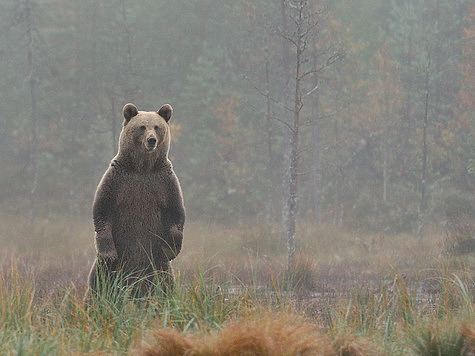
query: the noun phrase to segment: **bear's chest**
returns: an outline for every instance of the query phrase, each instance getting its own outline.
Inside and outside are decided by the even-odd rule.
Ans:
[[[159,174],[127,174],[122,177],[116,197],[116,205],[121,214],[131,214],[137,217],[144,217],[150,215],[160,215],[161,211],[166,208],[167,202],[165,185]]]

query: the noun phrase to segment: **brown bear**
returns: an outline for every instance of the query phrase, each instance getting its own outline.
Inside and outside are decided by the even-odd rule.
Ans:
[[[169,261],[173,260],[181,250],[185,217],[185,210],[180,185],[168,157],[170,142],[170,131],[168,123],[172,115],[173,108],[168,104],[163,105],[157,112],[148,112],[138,111],[136,106],[129,103],[124,106],[123,111],[124,121],[119,140],[119,149],[102,178],[96,190],[93,206],[93,218],[95,230],[95,243],[97,255],[89,275],[89,288],[86,294],[86,301],[101,288],[101,283],[120,274],[128,285],[133,284],[140,295],[144,295],[157,280],[165,284],[165,288],[173,285]]]

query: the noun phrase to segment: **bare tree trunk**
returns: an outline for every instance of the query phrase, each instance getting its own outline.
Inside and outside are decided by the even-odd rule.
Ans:
[[[290,104],[290,96],[291,98],[290,89],[290,82],[291,78],[290,69],[290,53],[288,40],[282,35],[282,51],[284,84],[283,98],[285,106],[288,107],[287,105]],[[282,30],[281,28],[283,34],[287,34],[288,32],[287,15],[288,17],[287,10],[286,0],[281,0],[281,14]]]
[[[294,264],[295,242],[295,234],[297,211],[297,201],[298,183],[297,179],[298,159],[299,135],[301,100],[300,76],[301,74],[301,51],[299,47],[297,48],[296,67],[296,78],[295,87],[294,106],[293,123],[291,131],[290,152],[290,172],[288,184],[288,193],[286,207],[288,214],[288,223],[286,232],[287,242],[287,264],[288,270]]]
[[[313,146],[313,162],[314,168],[313,173],[314,195],[313,209],[315,222],[319,224],[321,223],[321,182],[320,151],[320,138],[319,115],[319,89],[317,89],[315,95],[313,102],[313,111],[312,115],[314,120],[312,128]],[[314,65],[315,71],[317,68],[317,57],[314,53]],[[315,76],[315,88],[318,88],[318,78],[319,77]]]
[[[130,79],[134,76],[133,49],[133,39],[131,31],[128,24],[127,17],[127,13],[125,4],[124,0],[121,2],[122,18],[122,25],[125,33],[126,41],[126,77],[126,83],[124,91],[125,101],[129,102],[133,102],[137,93],[137,88]]]
[[[388,177],[388,146],[386,142],[384,143],[383,160],[383,202],[387,202],[387,197]]]
[[[268,189],[267,190],[266,213],[267,222],[270,224],[273,219],[273,208],[274,204],[273,199],[273,165],[272,158],[273,154],[272,149],[272,119],[271,106],[270,91],[269,68],[269,52],[267,46],[265,49],[266,56],[265,59],[265,69],[266,91],[266,114],[267,148],[268,159],[267,164]]]
[[[317,224],[320,224],[322,219],[321,196],[322,174],[320,158],[320,129],[318,121],[318,114],[313,115],[317,120],[313,125],[312,131],[313,139],[313,153],[314,169],[313,173],[314,195],[314,219]],[[318,105],[318,93],[317,93],[314,104],[317,111]]]
[[[426,71],[425,86],[425,108],[423,120],[422,155],[422,160],[421,183],[421,191],[418,214],[418,242],[422,244],[423,236],[424,225],[425,203],[425,192],[427,169],[427,159],[428,155],[427,136],[428,116],[429,94],[430,67],[431,64],[429,55]]]
[[[288,40],[286,36],[288,32],[287,15],[288,17],[286,0],[281,0],[281,30],[283,35],[282,38],[282,55],[283,77],[283,101],[285,110],[291,106],[290,102],[291,102],[290,82],[291,78],[290,69],[290,53]],[[287,232],[289,229],[289,215],[288,202],[287,198],[289,195],[290,168],[291,133],[288,127],[284,127],[285,144],[283,162],[283,190],[282,213],[282,220],[281,224],[282,232],[282,238],[287,240]],[[287,111],[284,114],[287,115]]]
[[[296,247],[295,238],[295,234],[297,210],[297,176],[298,158],[297,154],[298,138],[298,133],[294,131],[291,135],[290,150],[290,169],[289,181],[287,182],[288,188],[288,194],[285,208],[287,211],[287,215],[288,219],[285,234],[286,232],[287,250],[287,269],[290,269],[294,263],[295,245]],[[299,119],[294,117],[294,120]]]
[[[300,116],[300,112],[302,108],[302,94],[301,90],[303,53],[305,46],[303,39],[303,13],[306,2],[305,0],[300,0],[296,10],[297,14],[295,19],[296,27],[296,34],[294,43],[296,48],[295,71],[295,86],[294,97],[293,120],[291,127],[289,129],[291,139],[289,153],[290,164],[289,169],[288,193],[286,207],[288,218],[286,234],[287,240],[287,268],[290,269],[294,263],[295,245],[295,234],[297,211],[297,200],[298,184],[297,175],[299,154]]]
[[[345,177],[344,175],[345,169],[345,165],[342,158],[336,160],[335,165],[335,174],[334,197],[333,220],[334,226],[342,227],[343,219],[343,189],[345,181]],[[340,149],[339,125],[337,120],[334,120],[333,135],[333,144],[337,151]]]
[[[344,208],[342,190],[345,181],[344,168],[342,167],[338,167],[338,175],[336,181],[337,182],[336,189],[334,223],[334,225],[338,227],[343,227]]]
[[[98,35],[99,31],[99,26],[97,25],[101,23],[101,2],[94,0],[90,0],[86,5],[89,11],[89,15],[91,20],[91,26],[89,34],[92,38],[90,39],[91,43],[91,56],[90,60],[92,73],[99,73],[98,67],[100,52],[101,51],[97,49],[101,47],[100,46]],[[98,83],[100,83],[100,76],[93,75],[91,79],[91,83],[89,85],[90,90],[95,93],[100,93],[102,89],[102,85]],[[94,95],[90,100],[95,102],[96,107],[102,111],[102,98],[98,95]]]
[[[118,148],[117,138],[116,121],[117,117],[116,108],[115,93],[113,92],[109,92],[109,99],[111,107],[110,118],[111,139],[112,149],[112,153],[116,152]]]
[[[132,70],[132,60],[133,56],[132,49],[132,39],[129,27],[128,27],[126,10],[125,3],[124,1],[121,2],[122,22],[126,36],[126,47],[127,45],[126,57],[127,61],[126,62],[126,66],[127,70],[131,72]]]
[[[75,213],[75,196],[74,185],[70,183],[70,187],[68,191],[68,231],[69,235],[71,235],[73,231],[73,224]]]
[[[300,131],[302,126],[300,115],[304,102],[304,98],[315,92],[319,86],[315,87],[304,94],[305,78],[309,75],[316,75],[322,68],[318,69],[305,64],[312,60],[305,53],[309,42],[316,39],[318,27],[321,19],[321,12],[312,11],[314,4],[309,5],[308,0],[293,1],[287,10],[285,0],[281,1],[282,18],[284,70],[290,70],[287,66],[289,62],[289,52],[287,42],[292,44],[295,51],[295,58],[293,62],[295,66],[294,78],[292,78],[293,94],[293,105],[285,102],[285,107],[292,111],[292,119],[285,122],[288,148],[287,146],[286,152],[283,181],[284,191],[283,218],[282,231],[287,243],[287,269],[291,269],[294,264],[294,257],[296,246],[295,234],[298,205],[298,174],[300,150]],[[292,20],[292,32],[288,31],[286,23],[286,17]],[[331,63],[334,59],[329,59],[327,63]],[[287,100],[286,88],[284,100]],[[318,136],[318,127],[314,134]],[[318,117],[318,107],[315,111]],[[283,79],[287,82],[287,77]],[[288,9],[291,13],[287,14]]]
[[[31,170],[31,183],[29,197],[30,202],[29,215],[29,222],[32,223],[36,220],[36,193],[38,181],[37,160],[37,123],[36,100],[36,82],[33,58],[34,54],[33,28],[32,19],[31,17],[32,5],[30,0],[25,0],[24,9],[25,13],[27,45],[27,58],[29,77],[28,79],[30,96],[30,121],[31,125],[29,155],[29,163]]]
[[[406,56],[405,58],[405,66],[406,70],[405,79],[406,90],[407,94],[405,100],[403,115],[403,120],[400,137],[401,137],[401,143],[400,147],[402,171],[404,177],[409,180],[411,179],[410,169],[411,163],[411,156],[410,137],[413,125],[413,109],[412,105],[413,95],[411,91],[413,86],[413,82],[411,70],[413,65],[413,46],[412,41],[413,31],[412,26],[409,33]]]
[[[389,164],[388,162],[389,158],[390,146],[390,132],[389,125],[387,121],[390,116],[389,108],[390,104],[388,98],[389,93],[384,96],[386,110],[385,108],[384,130],[383,154],[383,202],[387,202],[388,198],[388,187],[389,175],[388,168]]]

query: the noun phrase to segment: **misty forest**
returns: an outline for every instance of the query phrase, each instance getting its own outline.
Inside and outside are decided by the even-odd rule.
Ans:
[[[475,42],[475,4],[466,0],[220,0],[183,1],[73,0],[0,0],[0,354],[51,354],[238,355],[473,355],[475,347],[474,282],[475,266]],[[117,150],[123,122],[122,107],[133,102],[142,111],[157,111],[166,103],[172,104],[170,160],[181,184],[186,212],[182,252],[172,263],[176,281],[173,291],[158,289],[144,301],[134,299],[127,287],[112,283],[89,309],[83,302],[88,273],[95,256],[92,204],[97,185]]]

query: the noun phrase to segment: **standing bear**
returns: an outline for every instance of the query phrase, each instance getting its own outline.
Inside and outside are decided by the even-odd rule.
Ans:
[[[95,243],[97,255],[88,278],[89,289],[86,295],[86,301],[102,288],[104,283],[112,283],[118,275],[126,285],[133,285],[134,291],[142,297],[159,281],[165,289],[173,286],[173,278],[170,268],[170,261],[174,259],[181,250],[185,217],[185,212],[180,185],[168,157],[170,142],[170,131],[168,123],[172,115],[173,108],[168,104],[163,105],[157,112],[138,111],[136,105],[128,103],[123,107],[124,122],[119,141],[119,149],[102,178],[96,190],[93,206],[93,218],[95,230]]]

